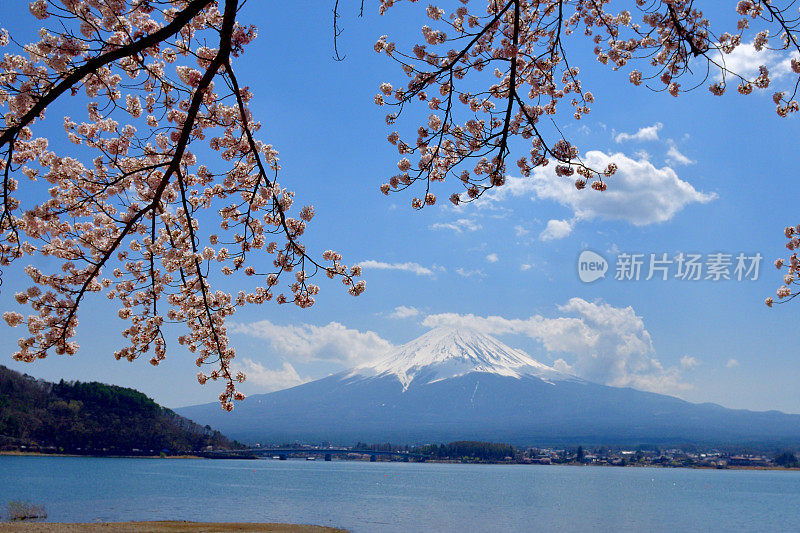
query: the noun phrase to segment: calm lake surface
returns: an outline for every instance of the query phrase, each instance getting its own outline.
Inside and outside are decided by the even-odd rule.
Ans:
[[[46,505],[49,522],[73,522],[149,520],[240,521],[308,523],[344,527],[354,532],[391,531],[712,531],[800,531],[800,472],[507,465],[483,465],[254,460],[224,460],[24,457],[0,456],[0,506],[13,499],[25,499]]]

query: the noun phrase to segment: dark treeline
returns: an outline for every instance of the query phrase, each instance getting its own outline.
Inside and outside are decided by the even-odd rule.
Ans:
[[[790,451],[784,451],[776,456],[775,463],[779,466],[790,468],[795,468],[800,467],[800,462],[795,454]]]
[[[480,461],[485,462],[500,462],[505,460],[509,457],[513,458],[516,450],[512,445],[475,441],[458,441],[447,444],[434,444],[418,446],[398,445],[388,443],[368,444],[360,441],[353,446],[353,451],[359,451],[368,452],[372,451],[385,452],[409,453],[429,459],[440,460]]]
[[[131,453],[196,451],[208,446],[225,449],[240,447],[209,427],[200,426],[159,405],[147,396],[133,389],[93,382],[67,382],[51,383],[18,373],[0,365],[0,445],[72,453],[91,453],[126,454]]]
[[[513,458],[515,454],[515,450],[512,445],[473,441],[458,441],[447,444],[431,445],[420,446],[414,449],[414,452],[437,459],[456,460],[473,460],[495,462],[506,460],[506,458]]]

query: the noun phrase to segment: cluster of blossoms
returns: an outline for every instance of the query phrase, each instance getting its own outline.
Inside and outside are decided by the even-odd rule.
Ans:
[[[634,68],[629,74],[630,82],[677,96],[683,91],[679,79],[693,76],[692,62],[699,58],[707,62],[706,79],[716,73],[708,88],[714,95],[723,95],[731,78],[738,80],[738,93],[745,94],[770,86],[770,74],[764,65],[752,80],[726,68],[725,57],[743,43],[742,37],[754,19],[777,27],[774,37],[768,30],[759,31],[753,39],[755,50],[800,50],[794,34],[799,19],[763,0],[742,0],[735,6],[739,17],[735,33],[712,34],[709,22],[691,0],[635,1],[638,17],[627,10],[611,12],[612,1],[522,0],[479,0],[477,9],[467,0],[454,1],[452,12],[430,4],[426,15],[438,27],[422,26],[422,41],[405,53],[383,35],[374,48],[398,62],[409,80],[402,88],[383,82],[374,102],[396,108],[386,116],[387,124],[394,124],[409,102],[423,101],[432,113],[416,130],[416,136],[403,137],[395,131],[387,138],[400,154],[399,172],[380,187],[383,194],[405,189],[419,181],[425,182],[425,198],[412,199],[414,209],[427,205],[433,182],[442,181],[449,175],[459,179],[464,192],[451,194],[450,199],[455,204],[477,198],[487,189],[504,184],[511,137],[518,136],[530,142],[529,154],[517,159],[517,165],[523,176],[554,161],[558,176],[576,176],[575,185],[580,190],[591,182],[594,189],[605,190],[609,169],[592,169],[583,164],[576,149],[565,154],[554,147],[564,142],[557,127],[547,127],[561,102],[569,102],[571,115],[577,120],[589,112],[595,97],[581,85],[578,68],[569,65],[564,37],[579,32],[592,41],[597,61],[618,70],[635,60],[648,63],[649,74]],[[774,93],[778,113],[781,117],[799,110],[794,91]],[[384,13],[399,0],[381,0],[380,13]],[[464,86],[469,78],[482,78],[479,85]],[[792,59],[792,69],[800,74],[800,62]],[[487,73],[494,76],[496,83],[486,82]]]
[[[640,22],[636,22],[630,12],[624,11],[615,16],[608,14],[600,17],[601,24],[596,24],[597,18],[586,20],[586,35],[594,35],[595,53],[600,63],[612,65],[615,70],[623,67],[633,60],[647,60],[652,71],[646,75],[636,68],[629,73],[629,80],[635,85],[647,84],[653,90],[665,90],[674,97],[683,91],[679,79],[692,77],[699,64],[705,72],[704,80],[691,82],[691,89],[712,79],[708,86],[709,91],[716,96],[724,95],[732,79],[739,94],[750,95],[755,88],[766,89],[772,83],[767,66],[761,65],[756,76],[750,78],[729,68],[726,57],[751,40],[745,36],[753,23],[765,24],[776,28],[774,35],[767,29],[756,32],[751,38],[754,51],[773,50],[800,52],[795,34],[800,20],[788,11],[790,6],[780,8],[765,0],[741,0],[736,5],[736,12],[740,17],[733,32],[713,33],[710,22],[691,0],[664,0],[653,2],[636,1],[641,13]],[[782,116],[797,111],[798,105],[794,98],[798,89],[796,85],[791,94],[785,92],[775,93],[776,112]],[[589,26],[593,19],[596,26],[604,27],[604,35],[596,34]],[[792,59],[792,70],[800,74],[800,64]]]
[[[741,0],[734,5],[738,16],[735,30],[718,34],[693,0],[635,0],[635,11],[612,11],[613,0],[452,0],[452,10],[428,4],[426,13],[431,22],[421,28],[422,40],[405,53],[384,35],[373,48],[398,62],[409,81],[403,86],[382,83],[374,103],[393,108],[385,120],[392,126],[412,100],[425,103],[429,117],[410,135],[391,132],[387,139],[400,152],[399,171],[380,187],[384,194],[406,189],[419,182],[424,183],[424,195],[412,199],[412,208],[419,209],[436,201],[432,186],[450,176],[459,180],[461,190],[449,196],[454,204],[476,199],[488,189],[504,185],[512,136],[528,141],[528,153],[516,160],[522,176],[528,176],[536,169],[554,163],[556,175],[574,180],[575,188],[604,191],[617,166],[593,170],[582,163],[578,149],[562,137],[554,119],[560,104],[569,103],[569,111],[576,121],[589,112],[595,97],[581,83],[578,68],[569,64],[565,37],[578,32],[593,42],[596,60],[614,70],[629,69],[629,82],[678,97],[683,92],[682,81],[692,88],[707,83],[711,94],[722,96],[732,81],[743,96],[769,87],[772,81],[767,66],[761,65],[756,76],[749,78],[728,68],[726,57],[752,40],[754,51],[788,51],[791,70],[800,75],[800,20],[791,2],[781,7],[768,0]],[[800,110],[796,97],[800,79],[795,76],[793,90],[773,93],[777,114],[784,117]],[[401,0],[381,0],[381,15]],[[787,284],[777,292],[782,299],[793,295]],[[706,75],[698,82],[695,73],[704,71]],[[750,28],[756,24],[768,27],[757,31]]]
[[[564,18],[559,2],[490,1],[476,11],[463,2],[449,14],[443,9],[432,5],[427,8],[427,17],[440,28],[422,27],[423,40],[407,53],[401,51],[384,35],[373,48],[398,62],[410,81],[400,88],[384,82],[374,102],[395,108],[385,118],[392,125],[411,101],[423,101],[430,110],[428,119],[416,129],[416,138],[405,138],[393,131],[388,138],[402,157],[398,164],[399,172],[380,187],[384,194],[405,189],[419,181],[425,182],[425,195],[412,199],[412,207],[418,209],[437,201],[431,186],[451,176],[459,180],[462,191],[451,195],[449,200],[455,204],[476,199],[490,188],[504,185],[507,173],[506,160],[515,136],[530,141],[528,153],[516,161],[522,175],[529,176],[534,169],[555,162],[558,175],[576,177],[576,187],[581,188],[594,181],[598,190],[606,189],[603,179],[614,174],[611,168],[596,171],[581,163],[578,149],[562,138],[548,139],[549,123],[560,101],[569,100],[575,120],[588,113],[595,97],[581,86],[578,67],[569,66],[560,37],[578,23]],[[395,3],[384,0],[380,10],[384,12]],[[481,78],[480,86],[467,81]]]
[[[787,260],[781,259],[777,259],[774,264],[778,270],[786,269],[786,273],[783,278],[783,285],[776,292],[778,299],[785,302],[792,299],[797,296],[798,292],[792,289],[792,285],[798,285],[798,279],[800,279],[800,259],[797,252],[800,248],[800,224],[794,227],[790,226],[785,228],[784,234],[787,240],[785,247],[793,253]],[[765,301],[766,305],[770,307],[775,303],[773,297],[768,297]]]
[[[256,36],[256,28],[236,22],[240,0],[35,0],[29,10],[38,19],[56,18],[58,29],[40,30],[40,40],[5,54],[0,61],[0,169],[3,179],[0,219],[0,267],[35,254],[60,260],[60,270],[48,273],[32,265],[24,268],[34,285],[16,294],[17,303],[31,307],[33,314],[6,311],[3,316],[9,326],[26,326],[29,335],[21,339],[14,358],[24,362],[46,357],[50,352],[73,355],[79,346],[74,342],[80,305],[89,293],[100,292],[120,304],[118,316],[129,323],[123,332],[127,345],[114,353],[117,359],[133,360],[147,353],[155,366],[167,356],[163,325],[183,322],[189,329],[178,341],[198,357],[199,381],[222,380],[226,387],[219,400],[226,411],[244,397],[235,387],[245,376],[230,369],[235,354],[224,323],[239,307],[271,301],[310,307],[320,288],[311,281],[318,273],[341,279],[353,296],[365,291],[360,267],[343,264],[341,254],[327,250],[319,261],[308,255],[300,239],[315,214],[312,206],[301,207],[293,216],[294,193],[278,185],[278,151],[254,137],[260,127],[248,108],[253,93],[240,85],[230,64]],[[87,108],[84,119],[63,118],[65,137],[71,142],[70,157],[56,153],[36,131],[48,105],[62,96],[74,98],[73,109]],[[209,278],[240,273],[251,279],[250,287],[235,294],[212,289]],[[209,147],[219,155],[200,162],[194,152]],[[1,31],[0,47],[13,45],[6,29]],[[218,213],[217,220],[202,213]]]

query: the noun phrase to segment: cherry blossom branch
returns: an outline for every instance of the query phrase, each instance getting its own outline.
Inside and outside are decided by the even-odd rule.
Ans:
[[[172,176],[177,172],[193,128],[194,121],[200,108],[204,92],[209,86],[217,71],[226,61],[231,48],[230,39],[234,23],[237,4],[237,0],[227,0],[220,39],[220,50],[208,69],[201,79],[192,99],[191,105],[187,113],[187,118],[175,148],[175,153],[149,205],[135,214],[125,225],[122,230],[105,252],[100,260],[96,263],[81,287],[76,293],[74,301],[64,321],[65,326],[53,345],[66,345],[68,326],[73,322],[81,301],[92,283],[99,274],[102,268],[124,239],[142,217],[149,212],[153,212],[159,205],[162,195]]]
[[[345,56],[340,56],[338,49],[338,37],[342,34],[343,30],[338,27],[338,22],[339,14],[338,10],[339,4],[339,0],[335,0],[333,11],[333,21],[332,19],[333,30],[334,56],[335,61],[343,61],[345,58]],[[362,6],[362,12],[363,10],[363,4]]]
[[[113,62],[123,58],[133,56],[165,40],[170,36],[177,33],[214,0],[191,0],[185,9],[178,14],[170,23],[148,36],[94,58],[84,63],[59,82],[56,86],[51,88],[18,120],[16,124],[5,129],[0,134],[0,147],[6,146],[18,133],[21,129],[29,124],[44,112],[46,108],[88,75]]]
[[[278,214],[281,227],[288,242],[287,249],[293,250],[300,253],[302,263],[307,260],[313,264],[315,268],[325,271],[330,277],[336,275],[341,275],[346,286],[352,285],[351,294],[357,295],[363,292],[365,285],[363,281],[354,284],[352,276],[360,275],[361,269],[357,267],[349,274],[334,262],[334,268],[323,266],[306,254],[302,247],[298,244],[293,236],[294,232],[289,227],[285,212],[277,195],[273,192],[272,201]],[[262,179],[274,192],[274,183],[270,183],[266,175],[265,167],[255,140],[249,125],[248,116],[244,103],[239,95],[241,91],[234,72],[230,64],[226,64],[226,71],[232,85],[233,93],[236,97],[242,122],[242,128],[259,171],[257,180],[254,187],[248,207],[244,225],[246,230],[250,217],[250,206],[258,188],[260,188]]]

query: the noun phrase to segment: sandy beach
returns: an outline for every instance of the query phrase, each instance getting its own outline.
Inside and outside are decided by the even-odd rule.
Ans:
[[[67,533],[90,532],[123,533],[178,533],[182,532],[207,533],[250,532],[291,533],[336,533],[347,532],[343,529],[310,525],[304,525],[273,523],[211,523],[180,521],[155,521],[150,522],[90,523],[54,523],[32,522],[10,522],[0,523],[0,533]]]

